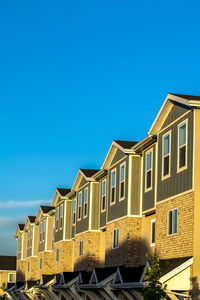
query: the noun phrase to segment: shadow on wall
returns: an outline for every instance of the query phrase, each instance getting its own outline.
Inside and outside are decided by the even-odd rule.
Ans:
[[[200,298],[200,291],[199,287],[198,278],[196,277],[192,277],[191,280],[192,288],[190,293],[190,297],[191,296],[193,300],[199,300]]]
[[[79,257],[77,262],[74,265],[74,271],[79,271],[86,270],[91,271],[95,268],[102,267],[106,267],[119,266],[124,265],[128,267],[136,267],[145,264],[146,260],[146,253],[151,252],[145,241],[140,239],[128,239],[121,243],[120,243],[119,247],[114,249],[112,247],[111,249],[107,248],[105,250],[105,261],[101,261],[99,257],[94,253],[84,255]],[[104,250],[100,250],[99,252]]]
[[[16,280],[17,282],[21,282],[25,281],[25,274],[21,271],[18,270],[16,273]]]

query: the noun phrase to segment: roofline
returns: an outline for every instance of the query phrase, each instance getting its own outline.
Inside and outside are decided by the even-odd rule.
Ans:
[[[80,168],[79,170],[76,177],[73,185],[71,191],[72,193],[74,191],[75,187],[79,174],[81,174],[86,180],[86,181],[90,182],[93,181],[97,181],[92,177],[87,177]],[[69,192],[68,194],[70,194]]]
[[[95,174],[94,175],[95,180],[98,180],[102,178],[107,175],[107,170],[103,169],[101,169]]]
[[[154,135],[149,135],[143,139],[131,148],[137,153],[143,150],[144,149],[141,149],[143,145],[145,149],[147,147],[157,141],[157,137]],[[152,143],[148,144],[148,142],[149,142],[152,141]],[[148,145],[145,145],[146,144]]]
[[[187,106],[200,107],[200,101],[198,101],[190,99],[191,100],[186,99],[183,97],[168,93],[163,104],[162,105],[153,123],[151,126],[149,131],[148,133],[150,136],[152,132],[158,119],[160,116],[167,102],[171,100],[177,103],[179,103]]]
[[[101,169],[104,169],[105,164],[112,148],[114,146],[123,152],[123,153],[128,154],[135,154],[134,150],[130,149],[126,149],[121,146],[116,142],[114,141],[116,140],[113,140],[109,149],[103,163],[101,167]]]
[[[194,257],[190,258],[186,261],[168,273],[161,277],[159,281],[162,283],[166,282],[167,281],[171,278],[173,277],[185,269],[193,264],[193,258]]]

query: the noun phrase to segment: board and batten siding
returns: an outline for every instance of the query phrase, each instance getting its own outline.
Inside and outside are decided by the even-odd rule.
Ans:
[[[90,183],[88,183],[88,184],[83,187],[85,188],[80,188],[77,192],[77,196],[76,213],[76,234],[86,231],[89,229],[89,215],[90,197]],[[83,216],[84,210],[84,191],[87,187],[88,189],[88,208],[87,217],[84,218]],[[81,214],[81,218],[82,219],[78,220],[78,195],[81,191],[82,193],[82,201]]]
[[[155,144],[143,152],[143,190],[142,211],[145,211],[150,209],[154,207],[155,205],[155,169],[156,153],[156,149]],[[146,157],[146,153],[150,151],[151,149],[153,154],[152,174],[152,186],[151,190],[147,191],[145,191],[145,175]]]
[[[128,189],[128,172],[129,168],[128,163],[128,158],[127,156],[118,163],[111,167],[108,171],[108,215],[107,220],[108,222],[113,221],[116,219],[127,215],[127,209]],[[125,196],[124,200],[119,201],[119,181],[120,165],[125,162],[126,163],[125,174]],[[116,170],[116,195],[115,204],[110,205],[111,178],[111,173],[115,168]]]
[[[105,225],[106,227],[106,218],[108,206],[108,179],[109,178],[105,177],[100,181],[99,187],[100,203],[100,228],[104,227]],[[102,204],[102,181],[103,181],[106,180],[106,200],[105,209],[106,207],[105,211],[102,212],[101,210]]]
[[[157,193],[157,202],[179,194],[191,189],[192,189],[193,165],[193,111],[190,112],[175,122],[170,126],[169,126],[158,135],[158,172]],[[184,120],[188,120],[188,125],[187,132],[188,136],[187,153],[187,169],[177,173],[178,142],[178,125],[184,121]],[[167,131],[171,130],[171,176],[164,180],[161,179],[162,175],[162,137]],[[177,110],[176,106],[174,110]]]
[[[91,218],[91,230],[98,230],[99,228],[99,221],[100,207],[99,202],[100,204],[99,193],[99,188],[100,184],[97,182],[93,182],[89,184],[92,185],[92,203],[89,204],[92,205],[91,210],[92,213]]]
[[[129,160],[132,165],[132,169],[131,180],[129,177],[129,183],[131,186],[131,196],[130,211],[131,215],[139,215],[140,213],[140,195],[141,177],[141,157],[133,156],[132,157],[130,156]]]

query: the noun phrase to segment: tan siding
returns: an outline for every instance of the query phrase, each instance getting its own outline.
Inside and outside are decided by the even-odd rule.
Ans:
[[[92,191],[93,189],[92,202],[92,220],[91,229],[94,230],[98,230],[99,228],[99,221],[100,207],[99,190],[99,183],[91,183],[93,186]]]

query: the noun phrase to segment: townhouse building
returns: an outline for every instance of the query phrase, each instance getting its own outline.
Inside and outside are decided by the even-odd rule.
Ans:
[[[200,97],[186,95],[168,94],[160,110],[149,131],[148,136],[139,142],[131,141],[113,141],[100,170],[80,169],[71,189],[57,188],[51,206],[47,207],[40,207],[36,217],[28,217],[24,225],[19,224],[16,233],[18,243],[17,258],[17,275],[18,281],[37,282],[45,275],[51,275],[51,281],[55,286],[56,292],[51,290],[48,297],[43,295],[45,299],[61,297],[76,299],[96,299],[116,299],[139,299],[140,296],[135,289],[143,287],[144,274],[141,270],[148,266],[146,259],[146,253],[157,252],[160,258],[162,273],[161,282],[172,291],[187,292],[191,289],[191,277],[200,277],[200,261],[199,257],[200,237],[199,213],[200,209],[200,174],[199,170],[200,160],[199,152],[200,146]],[[105,276],[104,285],[109,284],[109,289],[102,291],[99,286],[98,276],[101,280]],[[73,278],[74,287],[73,292],[67,286],[67,278]],[[126,284],[126,289],[129,283],[131,287],[125,292],[125,280],[130,280]],[[69,291],[63,295],[63,283]],[[63,274],[59,282],[56,281],[59,274]],[[131,278],[131,273],[135,281],[130,284]],[[98,288],[96,295],[92,294]],[[130,274],[128,278],[123,274]]]

